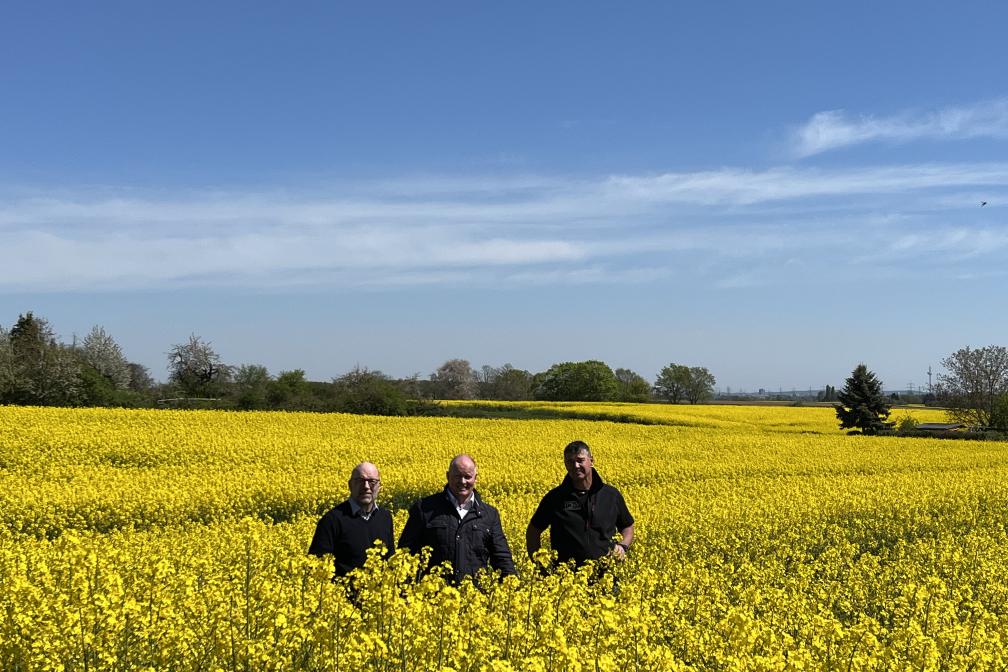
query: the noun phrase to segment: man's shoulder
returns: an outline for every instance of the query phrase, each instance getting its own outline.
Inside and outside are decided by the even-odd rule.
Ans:
[[[348,501],[344,500],[324,513],[320,519],[320,523],[325,522],[335,523],[350,516],[352,514]]]
[[[481,511],[487,514],[492,515],[499,515],[498,509],[494,506],[485,500],[476,492],[476,500]]]
[[[450,508],[450,503],[443,491],[425,496],[415,501],[410,510],[416,510],[422,513],[436,512]]]
[[[336,516],[343,517],[352,515],[352,509],[348,500],[343,500],[330,509],[324,516]]]
[[[571,494],[573,490],[566,481],[565,481],[550,489],[543,497],[543,500],[561,499]]]
[[[600,490],[600,494],[604,493],[607,497],[619,499],[623,499],[622,493],[619,489],[612,485],[608,483],[604,483]]]

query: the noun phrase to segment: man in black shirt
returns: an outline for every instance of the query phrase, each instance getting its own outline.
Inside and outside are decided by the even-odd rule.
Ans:
[[[497,509],[483,501],[475,490],[477,466],[469,455],[459,455],[451,461],[447,474],[447,485],[443,491],[421,499],[410,508],[408,518],[397,545],[417,554],[424,546],[432,548],[430,568],[448,560],[452,567],[452,581],[457,583],[467,576],[473,576],[482,568],[490,566],[504,575],[516,574],[513,560]]]
[[[577,565],[607,557],[620,561],[624,559],[633,541],[634,521],[620,492],[614,487],[604,483],[594,467],[590,447],[582,441],[573,441],[564,448],[564,458],[567,474],[560,485],[550,491],[543,497],[526,530],[526,545],[530,558],[541,546],[541,535],[549,527],[552,549],[557,553],[559,562],[573,561]]]
[[[390,512],[377,506],[376,498],[381,486],[379,471],[373,463],[363,462],[353,469],[349,482],[350,497],[325,514],[318,522],[309,550],[310,554],[318,556],[331,555],[335,558],[335,576],[342,576],[363,565],[366,559],[366,551],[379,539],[389,553],[393,548],[393,524]]]

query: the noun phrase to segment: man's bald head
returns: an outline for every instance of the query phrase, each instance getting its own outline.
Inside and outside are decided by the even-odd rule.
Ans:
[[[381,486],[378,468],[372,462],[360,462],[352,471],[349,481],[350,497],[365,510],[370,510],[375,503],[375,499]]]
[[[477,475],[477,467],[473,458],[466,454],[461,454],[452,459],[446,475],[449,490],[459,503],[467,501],[474,491]]]

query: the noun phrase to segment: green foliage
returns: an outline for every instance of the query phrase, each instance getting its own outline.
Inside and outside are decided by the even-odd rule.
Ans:
[[[1008,393],[997,396],[993,405],[993,409],[990,426],[1000,431],[1008,431]]]
[[[896,422],[896,431],[902,434],[908,433],[916,431],[919,424],[919,421],[914,417],[908,413],[906,413]]]
[[[527,400],[532,398],[533,375],[525,370],[514,368],[509,362],[500,367],[483,366],[478,376],[479,392],[479,399],[516,401]]]
[[[404,391],[398,383],[379,371],[372,371],[359,366],[333,381],[336,407],[340,411],[352,413],[379,415],[406,415],[411,413],[411,404]]]
[[[267,408],[267,395],[268,387],[272,380],[267,368],[261,365],[251,364],[244,364],[237,369],[234,376],[234,391],[236,407],[242,410],[255,410]]]
[[[645,402],[650,400],[651,394],[651,384],[639,374],[631,370],[623,368],[617,368],[614,373],[618,383],[617,400],[623,402]]]
[[[555,401],[610,401],[616,399],[619,386],[614,373],[605,363],[595,360],[580,362],[567,362],[555,364],[545,372],[537,375],[533,392],[536,399]]]
[[[686,398],[693,404],[710,399],[713,395],[714,388],[716,381],[715,377],[704,367],[690,367],[689,372],[689,381],[686,391]]]
[[[841,404],[836,406],[836,413],[841,429],[851,429],[852,433],[875,434],[885,428],[885,420],[889,417],[890,409],[888,401],[882,393],[882,382],[862,363],[856,366],[851,375],[846,379],[844,389],[836,394]]]
[[[150,406],[151,399],[143,393],[127,388],[117,388],[109,378],[93,367],[87,364],[81,364],[79,371],[79,381],[80,385],[78,403],[84,406],[94,406],[136,408]]]
[[[38,318],[29,312],[20,316],[0,345],[0,382],[3,386],[0,390],[0,403],[35,405],[74,405],[80,402],[79,362],[73,351],[57,342],[53,330],[44,318]]]
[[[662,369],[656,378],[655,389],[656,395],[672,403],[678,403],[686,399],[693,404],[712,398],[716,379],[705,367],[690,367],[680,364],[672,363]]]
[[[135,362],[128,362],[127,365],[130,371],[129,389],[135,392],[145,393],[149,393],[156,387],[156,383],[151,376],[147,367]]]
[[[672,403],[678,403],[685,399],[686,390],[690,382],[690,371],[688,366],[672,363],[663,368],[659,373],[656,379],[655,388],[656,395]]]
[[[289,371],[281,371],[274,380],[267,382],[267,399],[271,408],[289,410],[314,410],[312,401],[311,386],[307,380],[305,371],[301,369],[296,369]]]

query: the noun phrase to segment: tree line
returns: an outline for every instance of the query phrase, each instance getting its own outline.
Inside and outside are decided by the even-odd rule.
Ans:
[[[173,344],[167,353],[168,381],[156,382],[145,366],[128,360],[112,336],[97,325],[79,342],[61,343],[47,320],[30,312],[21,315],[9,331],[0,326],[0,403],[29,405],[228,408],[250,410],[283,410],[332,411],[392,415],[435,414],[438,400],[454,399],[646,402],[699,403],[712,398],[716,379],[705,367],[671,363],[658,372],[654,386],[638,373],[625,368],[613,369],[603,361],[560,362],[537,374],[508,364],[475,368],[465,359],[449,359],[427,377],[393,378],[379,371],[359,366],[328,382],[310,381],[302,368],[271,374],[265,366],[253,363],[236,365],[226,363],[210,342],[193,333],[186,342]]]

